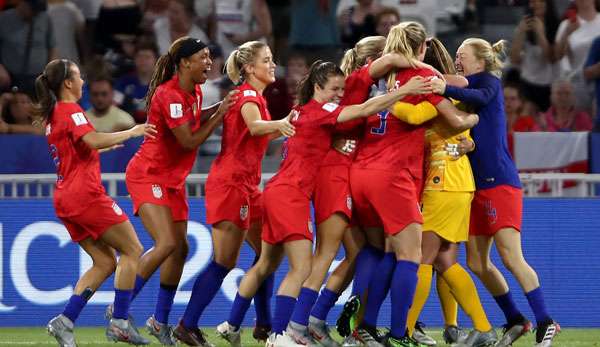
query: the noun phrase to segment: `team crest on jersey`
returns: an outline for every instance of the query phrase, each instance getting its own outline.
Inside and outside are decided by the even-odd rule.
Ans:
[[[243,92],[243,96],[246,97],[255,97],[257,96],[256,91],[252,90],[244,90]]]
[[[183,117],[183,105],[178,103],[174,103],[169,105],[170,110],[170,114],[171,118],[175,118],[174,119]]]
[[[352,199],[350,195],[347,195],[346,200],[346,205],[348,209],[348,210],[352,210]]]
[[[113,202],[112,207],[114,211],[117,215],[121,216],[123,213],[122,209],[118,206],[116,202]]]
[[[329,112],[331,112],[335,111],[338,107],[338,105],[334,103],[327,103],[322,106],[323,109]]]
[[[153,184],[152,187],[153,196],[158,199],[161,199],[163,195],[163,194],[162,190],[160,186],[156,184]]]
[[[249,209],[248,205],[242,205],[240,209],[240,217],[243,221],[244,220],[248,217],[248,213]]]
[[[46,127],[45,132],[45,136],[46,136],[50,135],[51,131],[51,124],[48,124]]]

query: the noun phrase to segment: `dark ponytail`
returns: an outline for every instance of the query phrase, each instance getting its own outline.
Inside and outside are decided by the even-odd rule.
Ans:
[[[183,58],[187,58],[197,52],[206,47],[206,44],[199,40],[184,36],[174,41],[171,45],[167,54],[161,56],[157,61],[149,86],[148,92],[145,98],[146,104],[146,110],[149,111],[151,101],[157,87],[171,79],[175,73],[178,65]]]
[[[42,74],[36,78],[35,85],[35,89],[37,102],[34,105],[33,115],[34,123],[40,124],[48,120],[51,115],[56,104],[60,97],[60,91],[64,81],[72,77],[73,73],[71,68],[76,64],[70,60],[62,59],[56,59],[47,64]]]
[[[330,76],[340,76],[344,77],[344,75],[340,68],[335,64],[331,62],[327,62],[320,60],[316,60],[311,66],[309,71],[299,83],[298,86],[298,91],[299,105],[303,105],[309,102],[313,98],[314,92],[314,85],[316,84],[323,89]]]

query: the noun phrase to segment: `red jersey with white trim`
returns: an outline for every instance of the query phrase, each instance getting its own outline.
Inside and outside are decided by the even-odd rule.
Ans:
[[[230,108],[223,121],[223,132],[220,152],[211,165],[208,177],[207,185],[224,185],[228,184],[239,185],[249,189],[255,189],[260,182],[262,160],[267,149],[270,135],[252,136],[241,113],[242,105],[251,102],[258,106],[260,114],[262,120],[270,121],[271,117],[267,107],[266,99],[247,82],[237,87],[239,98],[235,104]]]
[[[354,71],[346,77],[344,93],[342,100],[340,102],[340,106],[360,104],[364,102],[369,98],[371,87],[375,82],[369,73],[369,69],[371,62]],[[347,122],[337,123],[335,127],[335,134],[348,139],[358,140],[362,133],[366,121],[363,117]],[[323,161],[322,166],[344,165],[349,167],[356,156],[356,150],[349,155],[345,155],[339,152],[335,149],[331,148]]]
[[[315,187],[318,170],[324,157],[331,146],[332,134],[339,115],[344,107],[333,103],[320,103],[312,98],[307,104],[294,107],[298,114],[291,120],[296,132],[294,136],[287,139],[284,144],[283,153],[284,158],[277,173],[267,184],[267,188],[279,185],[286,185],[299,190],[310,199]]]
[[[183,187],[186,178],[192,169],[197,153],[197,148],[190,150],[184,148],[177,140],[171,129],[178,127],[188,122],[192,132],[196,132],[200,126],[200,121],[202,98],[202,93],[199,85],[195,85],[195,95],[190,94],[179,86],[179,79],[176,74],[172,79],[158,86],[152,98],[148,115],[148,123],[156,126],[157,133],[155,138],[146,138],[135,155],[131,160],[127,168],[128,179],[135,181],[160,184],[170,188],[179,189]]]
[[[375,116],[370,116],[367,120],[366,128],[355,160],[353,164],[354,168],[394,171],[404,168],[408,169],[415,178],[421,179],[423,174],[425,139],[425,127],[421,125],[411,125],[389,115],[386,109]],[[404,69],[397,71],[396,86],[401,86],[415,76],[431,77],[436,75],[431,71],[423,68],[417,69]],[[435,106],[445,98],[435,94],[425,94],[423,95],[412,95],[405,97],[402,101],[414,104],[427,100]]]
[[[46,128],[46,134],[52,158],[57,169],[57,180],[54,195],[54,203],[57,216],[64,217],[78,215],[89,207],[86,203],[105,195],[105,190],[101,183],[99,155],[97,150],[91,148],[80,139],[86,134],[95,130],[85,115],[83,109],[76,103],[57,102]]]

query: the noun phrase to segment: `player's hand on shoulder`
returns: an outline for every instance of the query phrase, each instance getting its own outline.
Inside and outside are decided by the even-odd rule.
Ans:
[[[434,93],[439,94],[443,94],[445,93],[446,85],[446,81],[438,78],[439,79],[432,79],[431,84],[432,88]]]
[[[218,115],[225,115],[228,111],[238,100],[240,96],[239,95],[239,90],[232,90],[227,94],[221,103],[217,111]]]
[[[278,123],[277,125],[277,129],[283,136],[287,137],[291,137],[295,135],[295,127],[290,123],[293,119],[297,118],[298,112],[299,111],[293,110],[286,116],[286,117],[280,120],[276,121]]]
[[[332,145],[334,149],[341,153],[345,155],[349,155],[355,151],[356,147],[356,140],[351,139],[339,138],[334,140]]]
[[[145,124],[140,124],[136,125],[128,131],[132,132],[132,137],[146,136],[147,137],[154,138],[157,133],[156,126],[152,124],[144,123]]]
[[[425,78],[421,76],[416,76],[411,78],[408,82],[401,86],[407,94],[428,94],[432,92],[432,83],[429,78]]]

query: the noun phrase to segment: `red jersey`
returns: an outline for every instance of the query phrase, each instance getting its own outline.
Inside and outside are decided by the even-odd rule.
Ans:
[[[371,87],[375,82],[369,74],[370,63],[354,71],[346,78],[344,94],[342,99],[339,105],[351,105],[360,104],[366,101],[369,97]],[[362,118],[347,122],[337,123],[335,127],[335,134],[345,138],[357,140],[360,136],[366,120]],[[348,155],[344,155],[331,147],[322,163],[322,166],[330,166],[339,165],[350,166],[356,155],[356,151]]]
[[[192,132],[196,132],[200,126],[200,121],[202,98],[202,93],[199,84],[195,88],[195,95],[190,94],[179,86],[179,80],[176,74],[172,79],[158,86],[152,98],[148,115],[148,123],[156,126],[157,133],[155,138],[146,138],[128,165],[126,174],[131,181],[156,183],[171,188],[179,189],[183,187],[186,178],[193,166],[198,149],[186,150],[177,140],[171,129],[178,127],[186,123],[190,125]]]
[[[261,175],[261,163],[269,142],[269,135],[257,136],[252,136],[241,113],[242,106],[249,102],[255,103],[259,109],[262,120],[269,121],[271,118],[265,98],[248,83],[244,83],[237,88],[239,97],[238,101],[229,110],[224,118],[221,151],[212,163],[208,176],[207,185],[221,185],[225,184],[239,185],[253,189],[260,183]]]
[[[298,189],[310,199],[314,190],[318,169],[324,157],[331,146],[331,137],[338,117],[343,107],[333,103],[320,103],[312,99],[306,104],[295,108],[298,112],[297,116],[292,119],[292,123],[295,127],[296,132],[294,136],[287,139],[283,149],[284,158],[276,175],[269,182],[266,188],[278,185],[286,185]]]
[[[54,203],[57,216],[64,217],[78,215],[89,207],[87,203],[106,194],[101,182],[99,156],[98,151],[89,147],[86,143],[80,140],[84,135],[95,130],[86,117],[83,110],[77,103],[71,103],[57,102],[46,128],[46,134],[52,158],[57,169],[57,180],[54,195]]]
[[[402,168],[408,169],[415,178],[421,179],[423,170],[425,139],[425,127],[420,125],[415,126],[401,121],[391,115],[385,110],[374,116],[370,116],[367,120],[366,128],[353,166],[357,168],[391,171],[396,171]],[[397,72],[396,85],[400,86],[415,76],[431,77],[436,75],[428,69],[404,69]],[[401,101],[417,104],[423,101],[428,101],[435,106],[445,98],[435,94],[427,94],[425,95],[413,95],[405,97]]]

